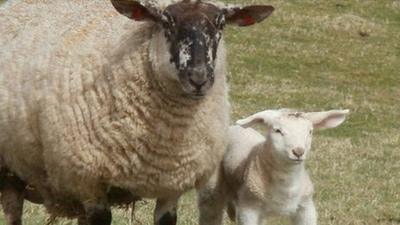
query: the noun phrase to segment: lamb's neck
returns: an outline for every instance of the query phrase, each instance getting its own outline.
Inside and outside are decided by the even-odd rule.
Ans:
[[[265,172],[267,173],[271,183],[278,185],[283,185],[288,187],[294,185],[300,181],[305,174],[305,169],[304,162],[296,163],[291,162],[287,159],[283,159],[278,156],[274,154],[273,146],[269,142],[265,142],[263,150],[260,153],[262,162],[262,166]]]

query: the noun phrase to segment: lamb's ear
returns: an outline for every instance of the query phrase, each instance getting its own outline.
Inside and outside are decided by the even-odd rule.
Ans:
[[[322,129],[333,128],[338,126],[343,123],[346,118],[346,116],[349,112],[349,110],[332,110],[330,111],[318,112],[304,113],[303,115],[304,117],[312,122],[315,129]]]
[[[236,125],[238,125],[244,128],[246,128],[251,127],[255,125],[264,123],[264,119],[258,115],[256,114],[251,116],[250,116],[246,118],[242,119],[236,121]]]
[[[121,14],[126,16],[127,17],[136,21],[156,21],[159,16],[158,17],[158,12],[155,8],[149,7],[147,7],[139,2],[140,1],[119,0],[111,0],[111,2],[115,9]]]
[[[240,127],[246,128],[251,127],[255,125],[262,125],[269,126],[272,124],[273,120],[280,116],[281,114],[282,113],[278,110],[267,110],[265,111],[259,112],[248,117],[240,120],[236,121],[236,124],[242,126]]]
[[[229,24],[241,26],[248,26],[261,22],[271,15],[274,10],[274,7],[267,5],[253,5],[251,6],[241,7],[233,6],[227,7],[223,9],[225,14],[227,24]]]

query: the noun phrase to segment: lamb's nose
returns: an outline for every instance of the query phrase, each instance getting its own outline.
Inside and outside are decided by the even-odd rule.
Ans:
[[[292,150],[293,154],[298,158],[299,158],[304,155],[305,150],[302,148],[296,148]]]

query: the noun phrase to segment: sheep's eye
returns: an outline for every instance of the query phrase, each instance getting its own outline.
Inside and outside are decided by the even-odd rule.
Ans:
[[[164,13],[162,17],[162,23],[165,28],[168,27],[173,26],[174,24],[174,19],[171,14],[167,13],[169,12],[164,12]]]
[[[313,134],[313,130],[310,130],[309,133],[311,136]]]
[[[215,22],[217,26],[219,29],[223,29],[225,25],[226,21],[225,23],[225,16],[226,15],[222,14],[220,15],[216,18],[216,22]]]
[[[279,134],[283,135],[283,133],[281,129],[274,129],[275,134],[276,133],[280,133]]]

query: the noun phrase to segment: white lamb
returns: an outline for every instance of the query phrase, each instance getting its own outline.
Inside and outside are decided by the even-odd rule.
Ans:
[[[342,123],[349,110],[335,110],[322,112],[302,113],[283,110],[267,110],[253,115],[247,118],[237,121],[238,126],[231,126],[229,133],[229,145],[223,161],[221,173],[212,180],[200,195],[200,225],[220,225],[224,207],[228,202],[228,213],[232,219],[236,219],[237,223],[241,225],[260,225],[268,216],[281,215],[289,216],[295,225],[317,225],[317,215],[313,201],[313,186],[305,167],[305,160],[310,150],[313,129],[334,128]],[[249,126],[258,125],[266,126],[267,130],[265,137]]]

